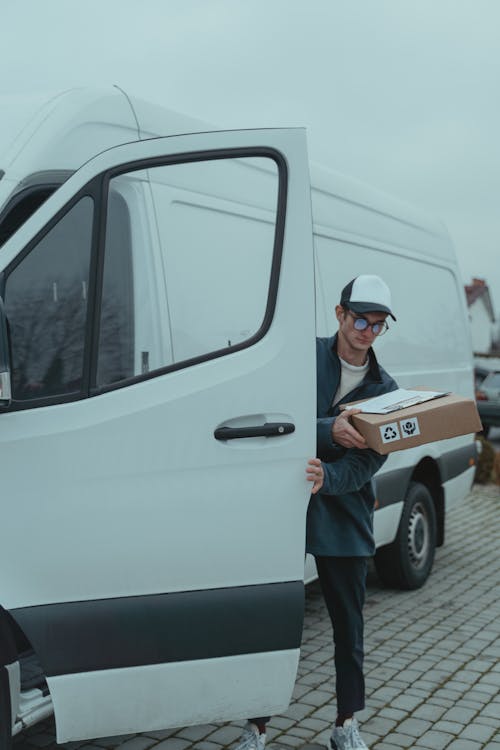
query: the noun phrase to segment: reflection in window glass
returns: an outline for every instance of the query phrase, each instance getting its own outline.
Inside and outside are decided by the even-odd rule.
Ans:
[[[78,392],[82,387],[83,363],[93,208],[93,201],[86,196],[78,202],[48,233],[31,251],[12,272],[7,279],[5,290],[5,307],[10,327],[12,347],[12,387],[14,400],[23,400]]]
[[[266,158],[213,160],[169,165],[127,173],[111,180],[106,240],[100,341],[99,346],[97,385],[102,386],[230,347],[251,338],[262,326],[267,304],[273,252],[278,194],[278,172],[275,162]]]

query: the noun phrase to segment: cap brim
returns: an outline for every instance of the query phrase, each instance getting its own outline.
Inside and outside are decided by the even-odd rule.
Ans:
[[[375,303],[354,302],[344,303],[349,309],[356,313],[361,314],[371,312],[381,312],[386,313],[392,317],[396,322],[396,318],[390,309],[385,306]]]

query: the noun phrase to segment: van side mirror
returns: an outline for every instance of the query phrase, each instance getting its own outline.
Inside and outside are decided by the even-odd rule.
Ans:
[[[0,406],[9,406],[11,402],[11,388],[10,365],[10,351],[7,319],[4,307],[3,299],[0,296]]]

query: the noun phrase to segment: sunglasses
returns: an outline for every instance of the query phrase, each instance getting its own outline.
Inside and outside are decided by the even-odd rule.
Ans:
[[[388,325],[386,321],[380,321],[370,324],[368,320],[363,317],[357,316],[353,314],[350,310],[345,310],[353,319],[353,324],[354,328],[358,331],[364,331],[370,327],[373,334],[379,336],[383,335],[388,329]]]

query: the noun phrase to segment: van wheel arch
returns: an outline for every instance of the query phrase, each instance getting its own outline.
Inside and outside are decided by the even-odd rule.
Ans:
[[[442,545],[444,540],[444,497],[438,465],[431,459],[427,458],[421,461],[413,473],[407,489],[397,533],[393,542],[378,549],[375,556],[375,566],[380,579],[386,586],[410,590],[422,587],[431,572],[436,547]]]
[[[434,504],[437,525],[436,534],[436,546],[439,547],[443,546],[445,537],[445,512],[444,493],[441,475],[439,467],[436,461],[429,457],[422,460],[416,468],[412,476],[412,481],[420,482],[427,487],[432,497]]]

